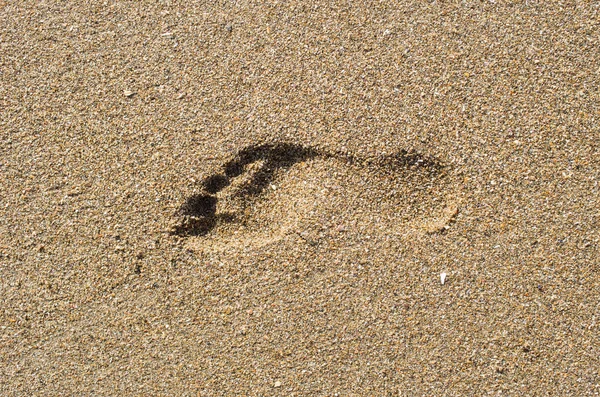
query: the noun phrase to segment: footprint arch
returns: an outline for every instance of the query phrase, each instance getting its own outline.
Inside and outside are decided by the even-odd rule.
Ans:
[[[202,180],[199,192],[187,198],[178,210],[176,226],[172,230],[172,234],[188,239],[192,248],[200,250],[222,250],[230,248],[257,247],[276,242],[288,236],[295,236],[309,244],[317,244],[323,230],[334,230],[345,233],[365,233],[371,236],[384,235],[408,235],[416,233],[433,233],[445,231],[454,220],[458,211],[454,186],[448,168],[435,159],[404,151],[379,156],[365,157],[313,147],[286,143],[268,143],[245,147],[213,173]]]

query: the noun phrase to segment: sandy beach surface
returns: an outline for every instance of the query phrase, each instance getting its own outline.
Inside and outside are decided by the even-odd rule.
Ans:
[[[210,1],[22,1],[0,0],[0,396],[591,396],[600,394],[599,178],[600,174],[600,3],[596,1]]]

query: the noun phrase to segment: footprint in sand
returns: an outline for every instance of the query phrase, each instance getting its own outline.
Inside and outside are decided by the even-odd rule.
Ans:
[[[191,239],[195,248],[221,249],[231,247],[256,247],[277,241],[288,235],[297,235],[311,243],[311,232],[325,228],[372,235],[405,235],[413,233],[426,233],[443,232],[455,218],[458,208],[453,198],[453,185],[446,168],[435,160],[404,151],[376,157],[361,157],[350,154],[285,143],[271,143],[244,148],[232,159],[226,162],[219,171],[203,180],[201,192],[188,198],[178,211],[179,223],[172,229],[173,234]]]

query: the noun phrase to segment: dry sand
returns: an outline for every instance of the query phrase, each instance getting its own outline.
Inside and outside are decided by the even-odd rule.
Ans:
[[[0,396],[102,395],[207,396],[389,396],[496,395],[583,396],[600,394],[599,168],[600,4],[596,1],[434,1],[376,2],[226,1],[214,2],[138,1],[72,2],[3,0],[0,11]],[[193,196],[206,201],[186,209]],[[296,157],[294,151],[320,154]],[[237,160],[238,171],[225,172]],[[213,222],[199,231],[198,222]]]

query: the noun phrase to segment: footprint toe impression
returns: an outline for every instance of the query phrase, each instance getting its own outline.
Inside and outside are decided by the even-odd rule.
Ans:
[[[444,231],[455,218],[458,208],[452,198],[452,184],[444,166],[435,160],[403,151],[390,155],[374,157],[360,157],[338,152],[330,152],[316,148],[284,143],[277,143],[246,147],[224,164],[218,172],[205,178],[201,183],[202,191],[188,198],[177,213],[181,220],[172,233],[182,237],[196,237],[194,245],[198,247],[226,248],[233,246],[257,246],[276,241],[291,233],[301,235],[309,230],[333,228],[371,234],[404,234],[417,231],[430,233]]]

